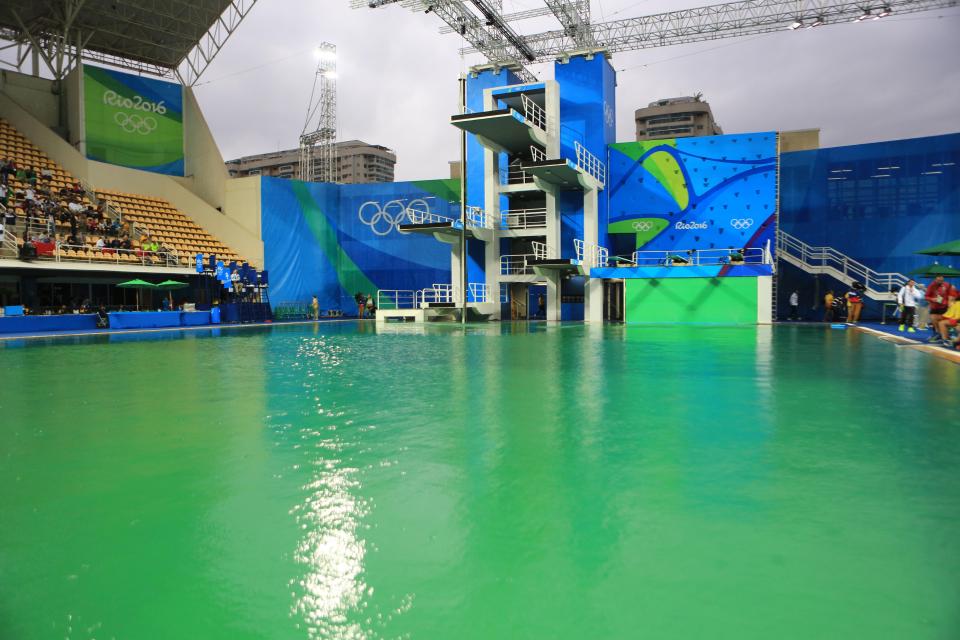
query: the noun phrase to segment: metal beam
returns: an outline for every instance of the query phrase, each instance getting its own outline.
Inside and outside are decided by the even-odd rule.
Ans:
[[[560,23],[565,34],[576,44],[576,48],[581,49],[591,48],[595,46],[594,37],[590,28],[590,3],[580,4],[563,0],[544,0],[547,6]]]
[[[232,0],[228,6],[196,44],[177,65],[174,74],[183,85],[190,86],[194,85],[228,40],[256,4],[257,0]]]
[[[772,32],[794,27],[819,26],[852,22],[866,17],[876,18],[885,12],[893,16],[958,6],[958,0],[746,0],[742,1],[613,21],[591,25],[594,43],[590,49],[611,52],[627,51]],[[548,61],[583,48],[565,31],[557,30],[524,37],[526,44],[537,53],[537,62]],[[462,53],[483,53],[478,47],[461,49]]]

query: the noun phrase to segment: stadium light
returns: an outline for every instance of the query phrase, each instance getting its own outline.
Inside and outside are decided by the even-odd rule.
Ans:
[[[337,73],[333,71],[328,71],[323,74],[324,78],[331,79],[337,79]]]
[[[337,58],[337,54],[333,51],[322,47],[316,47],[313,52],[313,55],[316,60],[334,60]]]
[[[884,6],[880,12],[881,13],[878,13],[874,19],[877,19],[889,16],[892,12],[892,11],[889,6]]]
[[[864,13],[860,16],[851,21],[857,23],[861,22],[865,20],[873,18],[873,17],[869,9],[866,9]]]
[[[813,28],[817,27],[822,26],[826,23],[825,22],[821,16],[819,16],[807,27],[809,28]]]
[[[798,19],[791,24],[788,28],[790,30],[795,30],[800,28],[803,27],[803,23],[802,19]]]

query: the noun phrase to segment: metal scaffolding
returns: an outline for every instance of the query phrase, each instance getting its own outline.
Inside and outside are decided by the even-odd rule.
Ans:
[[[337,49],[335,44],[324,42],[316,50],[318,62],[304,124],[300,137],[299,176],[301,180],[334,183],[338,181],[336,149],[337,133]]]

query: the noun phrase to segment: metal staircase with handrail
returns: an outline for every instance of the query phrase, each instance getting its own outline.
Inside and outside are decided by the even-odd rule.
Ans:
[[[878,272],[830,247],[817,247],[809,245],[780,229],[777,234],[777,257],[810,274],[819,275],[828,275],[845,283],[857,281],[865,285],[865,296],[877,301],[892,301],[896,299],[896,293],[910,278],[899,273],[884,273]]]

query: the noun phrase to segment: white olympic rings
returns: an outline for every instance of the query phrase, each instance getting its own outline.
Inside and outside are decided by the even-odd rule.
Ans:
[[[742,219],[732,219],[730,222],[730,226],[735,229],[740,230],[744,230],[748,229],[753,226],[754,222],[753,218],[744,218]]]
[[[399,199],[389,201],[382,205],[378,202],[372,201],[365,202],[358,208],[357,215],[360,222],[370,227],[374,234],[378,236],[387,236],[395,229],[399,230],[399,226],[407,221],[417,223],[415,216],[429,213],[429,206],[425,200],[420,198],[412,200],[407,206]]]
[[[129,114],[117,111],[114,115],[114,119],[115,123],[128,133],[132,133],[136,132],[140,135],[146,135],[157,129],[157,120],[150,116],[143,117],[138,114]]]
[[[634,231],[640,232],[644,232],[652,230],[653,226],[652,222],[646,221],[638,221],[631,224]]]

